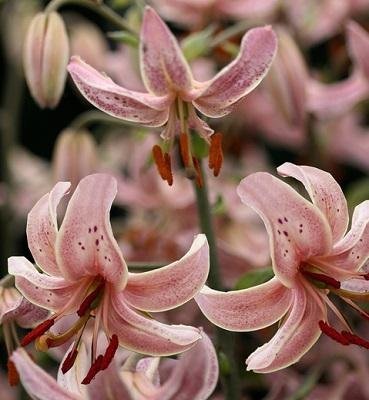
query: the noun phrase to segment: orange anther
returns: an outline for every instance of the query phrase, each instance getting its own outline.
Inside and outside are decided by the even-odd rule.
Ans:
[[[154,161],[157,167],[159,174],[163,180],[167,181],[170,186],[173,182],[173,178],[171,168],[171,164],[170,155],[167,153],[163,154],[163,152],[160,146],[158,145],[154,145],[152,149],[152,153]]]
[[[214,133],[211,137],[211,141],[209,151],[209,155],[208,162],[209,168],[213,170],[213,172],[214,176],[218,176],[223,162],[222,139],[222,134],[220,133]]]
[[[18,372],[15,366],[14,362],[9,359],[8,359],[7,363],[7,367],[8,375],[7,373],[8,379],[8,381],[10,386],[14,386],[18,385],[20,380]]]
[[[203,186],[203,182],[202,173],[200,167],[199,160],[194,157],[192,158],[194,167],[196,172],[196,178],[195,176],[197,186],[200,188]]]
[[[181,133],[179,137],[179,141],[181,157],[184,165],[185,167],[189,167],[190,161],[190,152],[188,140],[188,135],[185,133]]]
[[[169,153],[164,153],[164,159],[166,171],[166,179],[170,187],[173,183],[173,176],[171,166],[171,158]]]

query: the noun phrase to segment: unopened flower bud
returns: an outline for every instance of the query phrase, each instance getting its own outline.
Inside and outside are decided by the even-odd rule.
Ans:
[[[55,181],[70,181],[72,185],[72,191],[76,186],[83,177],[96,172],[97,166],[97,153],[95,141],[87,131],[78,131],[71,129],[65,129],[60,135],[56,143],[53,158],[53,168]]]
[[[49,13],[38,13],[33,19],[28,30],[25,43],[24,56],[24,67],[26,80],[33,97],[40,107],[54,108],[58,103],[63,92],[66,78],[66,68],[69,57],[69,44],[65,26],[63,21],[59,14],[55,12]]]

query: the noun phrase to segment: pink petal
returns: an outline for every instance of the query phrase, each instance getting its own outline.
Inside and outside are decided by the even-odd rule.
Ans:
[[[84,62],[79,57],[73,56],[68,66],[68,70],[81,93],[86,99],[96,107],[110,115],[127,121],[136,122],[149,126],[161,126],[168,120],[168,109],[172,100],[169,96],[158,97],[145,93],[131,91],[115,84],[111,79],[95,70],[95,69]]]
[[[305,301],[298,300],[285,323],[277,332],[270,342],[262,346],[249,356],[246,362],[248,366],[247,369],[260,373],[269,373],[286,367],[296,362],[314,345],[321,333],[318,322],[326,319],[321,306],[311,298],[307,297]],[[297,315],[300,311],[303,315]]]
[[[51,191],[40,199],[28,214],[27,225],[27,236],[29,248],[38,266],[44,271],[54,276],[60,276],[60,272],[56,262],[54,248],[58,229],[57,222],[57,216],[56,211],[60,201],[70,187],[70,183],[66,182],[58,182]]]
[[[32,398],[36,398],[40,400],[48,400],[52,399],[63,400],[81,400],[81,397],[67,391],[58,385],[55,379],[33,362],[24,349],[20,348],[13,352],[10,358],[14,363],[19,374],[23,386]]]
[[[290,306],[291,300],[291,291],[283,286],[275,277],[269,281],[263,284],[243,290],[224,292],[217,291],[205,286],[198,295],[194,296],[196,301],[204,315],[214,324],[224,329],[235,331],[250,331],[260,329],[271,325],[280,319],[286,313]]]
[[[130,272],[126,289],[125,287],[124,295],[126,299],[133,307],[147,311],[165,311],[181,305],[193,298],[196,293],[198,293],[205,283],[209,272],[209,249],[206,236],[202,234],[197,235],[188,253],[179,260],[161,268],[148,272],[135,274]]]
[[[121,345],[129,350],[145,354],[159,356],[175,354],[182,352],[192,347],[197,340],[201,338],[198,329],[189,326],[181,325],[169,325],[163,324],[153,319],[149,316],[136,311],[131,308],[126,304],[122,295],[121,296],[111,293],[111,298],[105,300],[103,317],[107,325],[107,330],[113,334],[117,334]]]
[[[17,288],[31,303],[47,309],[56,311],[66,305],[73,295],[75,295],[80,284],[73,284],[60,277],[53,277],[39,273],[33,265],[25,257],[10,257],[8,260],[8,269],[9,273],[15,276],[15,283]]]
[[[127,278],[127,267],[117,243],[114,238],[109,219],[109,212],[117,191],[116,179],[106,174],[95,174],[86,177],[80,181],[70,201],[57,238],[56,247],[58,264],[64,275],[75,281],[85,276],[95,276],[100,275],[110,282],[114,283],[118,289],[125,286]]]
[[[288,162],[277,168],[278,173],[284,177],[292,177],[300,181],[304,186],[313,202],[313,204],[319,208],[325,216],[331,228],[332,234],[332,238],[334,243],[341,239],[346,231],[349,220],[348,210],[345,197],[340,187],[331,174],[314,167],[304,166],[298,166]]]
[[[326,84],[311,79],[307,84],[307,109],[322,119],[338,116],[349,110],[361,101],[368,97],[369,89],[369,85],[367,80],[360,71],[354,71],[350,77],[345,80],[336,83]]]
[[[144,14],[141,32],[140,51],[140,63],[142,78],[147,89],[157,96],[164,96],[171,92],[184,92],[190,90],[192,86],[192,79],[189,67],[180,49],[177,41],[166,25],[151,7],[146,7]]]
[[[180,355],[174,366],[170,376],[161,387],[155,398],[159,400],[189,400],[203,400],[208,399],[214,390],[217,384],[219,374],[218,359],[213,345],[209,337],[202,331],[202,337],[193,348]]]
[[[33,304],[26,299],[27,298],[22,297],[21,301],[18,307],[13,310],[10,315],[4,316],[4,320],[8,316],[15,319],[16,323],[21,327],[26,328],[31,328],[45,320],[48,317],[49,313],[48,311]]]
[[[354,278],[345,281],[341,283],[341,289],[356,293],[360,295],[361,294],[365,294],[369,293],[369,281],[362,279]]]
[[[193,102],[196,108],[209,117],[221,117],[231,112],[233,105],[250,92],[260,83],[268,71],[275,55],[277,47],[277,41],[276,36],[271,27],[253,28],[246,33],[242,40],[240,52],[236,59],[225,68],[220,71],[213,79],[203,84],[205,88]]]
[[[327,254],[331,250],[332,244],[331,230],[326,220],[319,209],[306,200],[287,184],[269,174],[260,172],[251,175],[243,179],[239,185],[237,191],[242,201],[256,211],[263,220],[269,235],[272,261],[275,273],[285,286],[293,285],[301,262],[314,256]]]
[[[363,72],[367,79],[369,79],[369,33],[359,25],[359,24],[352,20],[347,23],[346,28],[348,45],[349,51],[357,66]]]

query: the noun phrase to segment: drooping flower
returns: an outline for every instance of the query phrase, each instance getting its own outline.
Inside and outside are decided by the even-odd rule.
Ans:
[[[63,365],[63,370],[67,371],[73,364],[77,356],[79,343],[87,322],[94,317],[94,330],[91,353],[92,365],[83,383],[89,383],[96,373],[106,368],[112,359],[119,344],[131,350],[150,355],[167,355],[181,352],[191,347],[201,337],[198,329],[181,325],[166,325],[153,320],[147,312],[168,310],[184,303],[190,299],[201,289],[207,277],[209,265],[207,241],[205,235],[197,235],[188,253],[179,260],[159,269],[141,274],[129,273],[125,262],[113,235],[109,220],[109,210],[117,191],[115,179],[105,174],[94,174],[81,180],[70,200],[62,224],[58,229],[56,210],[59,202],[71,185],[65,182],[58,182],[50,193],[42,197],[28,215],[27,234],[29,248],[42,274],[25,257],[10,257],[9,262],[9,272],[15,276],[16,286],[29,301],[51,311],[51,317],[25,336],[22,341],[23,346],[35,340],[37,347],[42,350],[61,345],[74,337],[74,344]],[[55,334],[48,330],[64,316],[77,313],[76,321],[66,332]],[[102,328],[110,342],[105,354],[96,356],[96,343],[98,330]]]
[[[196,113],[195,109],[208,117],[217,118],[229,114],[235,104],[255,88],[266,74],[273,60],[277,45],[276,36],[270,27],[255,28],[246,33],[242,41],[239,56],[212,79],[205,82],[198,82],[193,79],[190,69],[180,49],[177,41],[168,28],[152,8],[146,6],[141,30],[140,47],[140,65],[142,78],[148,93],[134,92],[118,85],[105,75],[100,73],[76,56],[72,57],[68,69],[79,90],[93,105],[109,114],[124,120],[139,123],[146,126],[157,127],[166,125],[161,137],[165,140],[164,149],[157,145],[153,147],[153,156],[161,177],[171,185],[173,180],[170,158],[170,151],[177,133],[179,140],[182,160],[189,176],[199,178],[198,160],[192,156],[190,129],[194,130],[210,144],[209,166],[217,175],[221,162],[220,135],[213,135],[211,141],[212,130]]]
[[[86,388],[78,383],[88,364],[88,353],[83,345],[81,353],[81,359],[64,375],[60,369],[57,381],[35,364],[23,349],[19,349],[13,354],[12,359],[19,373],[23,385],[29,394],[35,396],[41,400],[48,400],[52,398],[70,400],[88,400],[92,399],[107,400],[129,399],[136,400],[176,400],[180,399],[207,400],[213,391],[218,381],[218,364],[215,350],[210,339],[206,334],[202,333],[203,337],[193,348],[181,354],[177,360],[171,359],[161,360],[157,357],[143,358],[134,361],[135,355],[131,356],[132,360],[128,359],[126,354],[120,357],[121,361],[115,361]]]
[[[271,372],[285,367],[299,360],[318,339],[322,331],[330,337],[344,345],[355,344],[369,349],[369,342],[354,334],[341,314],[329,298],[329,294],[338,295],[367,319],[368,314],[361,310],[351,299],[365,299],[369,285],[367,280],[368,276],[359,270],[369,257],[369,201],[362,202],[354,211],[351,230],[345,234],[348,224],[348,214],[346,201],[340,187],[330,174],[316,168],[285,163],[277,169],[281,175],[294,177],[304,185],[312,201],[307,200],[282,181],[267,173],[255,173],[243,179],[238,188],[238,193],[244,203],[256,210],[263,220],[269,235],[270,249],[275,277],[263,284],[240,291],[221,292],[205,287],[195,298],[201,309],[210,321],[226,329],[238,331],[252,331],[271,325],[281,319],[281,324],[273,338],[250,355],[247,361],[248,368],[262,373]],[[344,327],[341,333],[328,324],[327,306],[337,315]]]

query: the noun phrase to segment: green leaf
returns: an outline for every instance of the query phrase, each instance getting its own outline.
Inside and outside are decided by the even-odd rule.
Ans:
[[[107,35],[110,38],[118,42],[123,43],[135,48],[138,48],[139,42],[138,38],[132,34],[126,31],[115,31],[111,32],[108,32]]]
[[[346,192],[346,196],[348,204],[350,209],[352,209],[363,201],[369,198],[369,178],[363,178],[351,184],[348,188]]]
[[[202,31],[191,34],[184,39],[181,43],[182,50],[185,57],[189,62],[197,58],[207,54],[209,49],[212,36],[215,30],[215,26],[211,25]]]
[[[219,367],[220,373],[221,375],[225,376],[230,374],[230,364],[226,354],[222,351],[219,351],[218,356]]]
[[[273,271],[271,267],[267,267],[269,268],[260,268],[249,272],[242,276],[236,284],[234,288],[235,290],[239,290],[249,288],[263,283],[271,279],[274,275]]]
[[[191,137],[192,152],[195,157],[199,159],[200,159],[204,158],[208,156],[209,146],[207,142],[197,134],[192,134]]]

